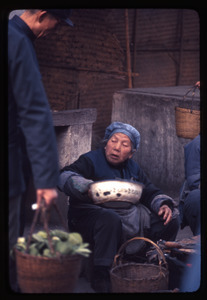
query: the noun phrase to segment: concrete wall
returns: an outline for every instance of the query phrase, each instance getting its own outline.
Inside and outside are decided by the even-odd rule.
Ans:
[[[92,126],[96,119],[96,109],[81,109],[79,110],[69,110],[65,111],[53,112],[53,121],[55,129],[57,141],[58,150],[59,158],[59,163],[60,169],[66,165],[68,165],[75,161],[82,154],[87,152],[91,150],[92,134]],[[31,209],[31,204],[36,202],[34,188],[32,182],[31,182],[28,190],[25,204],[26,216],[26,221],[29,225],[32,221],[34,213]],[[58,191],[58,196],[57,203],[60,210],[66,221],[67,220],[68,202],[68,198],[65,194]],[[57,225],[61,225],[60,219],[54,209],[51,212],[50,223]]]
[[[187,97],[183,102],[183,97],[190,87],[184,86],[177,87],[148,88],[128,89],[120,91],[114,94],[113,98],[112,117],[112,121],[119,121],[131,124],[141,133],[141,142],[138,151],[134,156],[134,160],[138,162],[150,178],[153,183],[172,196],[177,197],[184,178],[184,153],[183,146],[191,140],[180,138],[176,135],[175,120],[175,106],[190,107],[191,101],[191,97]],[[199,93],[197,90],[194,100],[194,108],[199,107]]]
[[[128,82],[126,58],[126,41],[125,8],[120,8],[88,9],[84,8],[73,9],[71,19],[76,26],[72,27],[62,24],[51,34],[35,41],[37,55],[44,85],[47,93],[51,108],[57,110],[84,108],[97,108],[97,119],[93,127],[93,138],[102,139],[105,129],[110,124],[112,104],[112,97],[115,92],[128,87]],[[132,71],[140,75],[133,77],[133,88],[184,85],[191,85],[199,79],[200,57],[200,29],[198,13],[192,9],[164,9],[154,8],[136,9],[132,8],[128,10],[129,20],[129,34]]]
[[[59,158],[59,165],[61,169],[66,165],[68,165],[75,161],[82,154],[91,150],[92,134],[92,126],[96,119],[96,109],[92,108],[88,109],[69,110],[63,111],[53,112],[53,121],[55,128],[56,135],[58,148]]]

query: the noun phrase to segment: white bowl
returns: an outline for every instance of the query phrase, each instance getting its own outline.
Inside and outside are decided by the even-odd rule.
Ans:
[[[124,180],[106,180],[104,181],[100,181],[90,184],[90,194],[95,204],[102,204],[108,202],[117,202],[128,202],[134,204],[138,203],[141,197],[144,185],[140,183]]]

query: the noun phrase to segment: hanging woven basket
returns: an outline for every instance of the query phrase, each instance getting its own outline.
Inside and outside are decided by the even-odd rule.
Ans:
[[[72,293],[76,286],[80,271],[81,265],[81,256],[79,255],[62,256],[61,258],[56,258],[38,257],[34,256],[15,250],[17,268],[18,282],[22,293]]]
[[[194,139],[200,132],[200,110],[191,109],[193,108],[193,103],[195,91],[197,87],[198,86],[195,86],[192,88],[184,95],[183,100],[185,100],[185,98],[192,90],[192,97],[191,106],[190,108],[176,107],[175,108],[175,117],[176,133],[178,137],[180,137],[188,139]]]
[[[34,256],[20,251],[15,248],[15,256],[16,262],[18,283],[22,293],[71,293],[74,291],[79,275],[81,267],[82,257],[79,255],[64,255],[48,258],[50,257]],[[48,236],[48,241],[52,252],[51,238],[49,234],[48,223],[48,216],[45,210],[39,207],[35,214],[31,228],[29,238],[27,242],[27,249],[28,249],[37,220],[38,216],[41,210],[43,216],[44,226]],[[64,226],[67,231],[67,227],[63,220],[62,216],[56,204],[53,204],[62,220]]]

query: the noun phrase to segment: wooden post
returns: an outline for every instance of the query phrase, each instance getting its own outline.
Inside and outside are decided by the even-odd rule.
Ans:
[[[125,9],[125,17],[126,33],[126,50],[127,62],[127,66],[128,82],[128,87],[131,88],[132,88],[132,80],[131,63],[130,49],[129,40],[129,30],[128,13],[128,9]]]
[[[133,51],[134,49],[133,53],[134,51],[133,58],[133,71],[135,74],[136,70],[136,56],[137,40],[137,33],[138,19],[137,14],[138,16],[138,11],[139,10],[135,9],[135,13],[134,26],[134,47]],[[135,86],[135,78],[133,78],[133,86]]]
[[[179,13],[178,17],[179,19],[179,24],[180,30],[179,35],[180,33],[179,39],[180,37],[179,54],[179,60],[177,68],[176,85],[180,85],[181,74],[182,70],[183,53],[183,10],[180,10]]]

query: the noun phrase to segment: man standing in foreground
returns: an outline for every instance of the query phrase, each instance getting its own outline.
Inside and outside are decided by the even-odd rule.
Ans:
[[[19,235],[20,219],[20,208],[22,195],[26,187],[24,180],[23,161],[25,158],[23,153],[27,154],[29,161],[34,184],[36,191],[36,200],[38,205],[43,197],[47,208],[51,206],[57,196],[56,188],[58,177],[58,159],[56,141],[50,109],[44,88],[33,43],[35,39],[46,35],[58,25],[61,21],[65,21],[69,25],[73,25],[68,16],[70,10],[52,9],[35,9],[31,10],[26,10],[20,17],[15,16],[9,21],[8,32],[8,106],[9,136],[8,140],[9,144],[9,248],[12,249]],[[10,262],[10,285],[13,290],[17,290],[15,267],[14,262]]]

